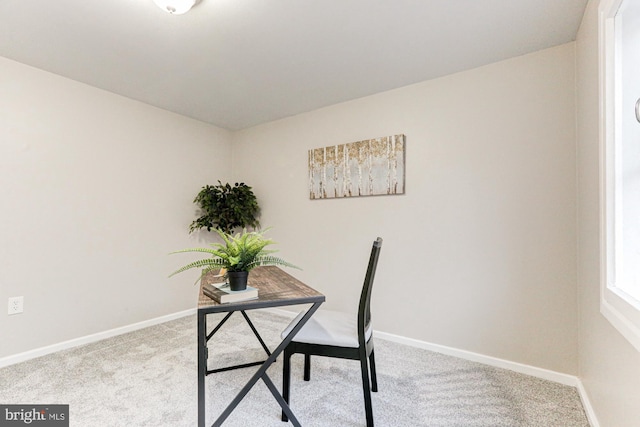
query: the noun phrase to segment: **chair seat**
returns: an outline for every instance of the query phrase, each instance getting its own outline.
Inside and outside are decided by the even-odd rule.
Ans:
[[[311,344],[315,344],[355,348],[359,347],[357,329],[357,316],[354,314],[349,314],[328,310],[320,309],[314,314],[294,337],[292,341]],[[303,310],[287,327],[281,334],[283,339],[292,330],[305,313]],[[372,333],[372,328],[371,323],[365,331],[365,341],[370,340]]]

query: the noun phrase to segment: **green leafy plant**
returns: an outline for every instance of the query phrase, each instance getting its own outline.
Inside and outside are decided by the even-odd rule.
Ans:
[[[193,201],[200,206],[202,215],[190,224],[190,233],[205,227],[209,232],[213,228],[230,234],[235,228],[258,227],[260,222],[256,219],[259,213],[259,205],[251,187],[243,183],[236,183],[232,186],[218,181],[218,185],[207,185],[203,187]]]
[[[194,248],[177,251],[171,254],[189,252],[206,253],[212,257],[199,260],[188,264],[173,272],[169,277],[193,268],[202,268],[202,276],[213,270],[224,269],[228,272],[249,271],[256,267],[266,265],[277,265],[286,267],[299,268],[278,257],[270,255],[278,250],[269,250],[265,247],[276,243],[272,240],[263,236],[267,230],[249,232],[245,229],[240,233],[234,235],[215,229],[224,242],[211,244],[212,248]]]

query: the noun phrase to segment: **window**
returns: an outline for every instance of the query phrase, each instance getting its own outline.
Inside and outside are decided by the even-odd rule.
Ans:
[[[601,128],[601,242],[602,246],[601,261],[601,312],[640,352],[640,0],[606,0],[601,3],[599,12],[601,85],[601,117],[603,121]]]

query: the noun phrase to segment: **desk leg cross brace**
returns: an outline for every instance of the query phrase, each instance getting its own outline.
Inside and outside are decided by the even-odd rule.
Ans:
[[[220,427],[223,423],[256,383],[259,379],[263,380],[274,397],[291,422],[296,427],[302,427],[287,404],[273,383],[266,374],[267,369],[274,363],[277,357],[291,341],[297,333],[319,307],[321,303],[314,303],[307,311],[303,317],[272,353],[212,425],[212,427]],[[201,381],[198,382],[198,427],[204,427],[205,423],[205,391],[203,369],[206,371],[206,363],[204,347],[206,336],[206,323],[205,319],[206,315],[198,313],[198,337],[199,343],[198,350],[200,377]]]
[[[214,369],[206,371],[206,375],[213,373],[217,373],[236,369],[243,368],[260,365],[265,361],[259,361],[257,362],[253,362],[237,365]],[[248,324],[264,350],[268,356],[272,354],[259,334],[257,330],[248,316],[244,310],[242,310],[241,313]],[[206,337],[207,343],[213,336],[225,323],[231,316],[235,312],[229,312],[218,324]],[[205,358],[208,359],[208,351]]]

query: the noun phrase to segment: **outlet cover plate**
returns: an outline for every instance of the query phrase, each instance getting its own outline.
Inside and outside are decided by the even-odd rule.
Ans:
[[[8,315],[12,315],[22,313],[24,308],[24,299],[21,295],[20,297],[10,297],[8,300]]]

